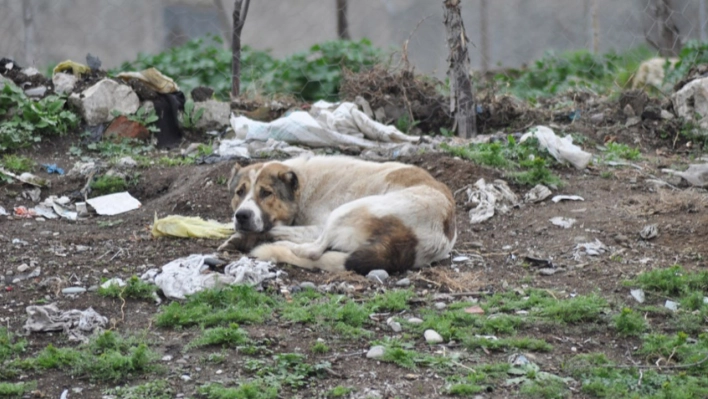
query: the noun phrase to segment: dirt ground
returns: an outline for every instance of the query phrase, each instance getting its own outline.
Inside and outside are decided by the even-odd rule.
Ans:
[[[580,195],[585,201],[545,202],[525,205],[477,225],[470,226],[464,188],[480,178],[491,180],[502,177],[501,172],[437,153],[422,154],[402,160],[423,167],[457,193],[458,237],[454,255],[481,256],[485,263],[452,267],[449,260],[426,270],[415,270],[394,278],[410,277],[417,290],[446,293],[493,291],[525,286],[547,288],[570,294],[596,292],[612,301],[629,302],[629,290],[620,282],[645,270],[679,264],[689,269],[706,268],[708,226],[707,195],[690,189],[658,188],[644,180],[682,159],[676,152],[658,153],[653,147],[638,164],[644,169],[617,168],[608,179],[604,166],[578,171],[565,168],[558,171],[567,185],[552,194]],[[165,377],[177,392],[193,396],[196,387],[209,381],[232,380],[239,376],[244,355],[232,351],[223,365],[200,364],[193,361],[201,352],[181,353],[184,343],[198,334],[198,329],[176,330],[156,328],[152,320],[159,308],[151,302],[114,300],[89,292],[67,297],[53,288],[41,288],[39,283],[47,277],[60,276],[63,286],[97,286],[102,278],[127,277],[193,253],[212,253],[220,240],[152,238],[149,229],[154,217],[175,214],[226,221],[230,220],[229,196],[223,183],[232,164],[221,164],[140,169],[139,183],[128,190],[143,203],[141,209],[113,217],[94,217],[76,222],[0,217],[0,256],[5,283],[0,296],[0,320],[10,331],[20,331],[25,320],[25,307],[41,300],[56,303],[60,309],[83,309],[89,306],[111,320],[112,327],[121,332],[146,331],[159,342],[160,355],[173,355]],[[277,315],[265,324],[246,328],[252,336],[276,338],[283,351],[307,353],[310,361],[329,360],[335,373],[292,395],[303,398],[320,397],[326,390],[341,384],[357,388],[358,393],[376,389],[386,397],[441,398],[445,380],[431,371],[419,370],[412,377],[393,364],[366,359],[369,340],[342,340],[331,345],[335,351],[324,355],[311,355],[307,350],[320,335],[306,326],[279,321]],[[554,344],[553,352],[536,355],[535,361],[547,372],[558,371],[567,357],[602,350],[622,362],[637,343],[631,338],[619,340],[608,334],[606,325],[594,325],[592,331],[570,328],[564,331],[539,329],[531,334]],[[67,388],[71,397],[100,397],[106,386],[92,384],[86,380],[72,380],[58,370],[42,375],[29,374],[22,379],[38,381],[38,390],[46,397],[57,397]],[[39,148],[24,153],[41,163],[56,163],[68,171],[76,160],[66,155],[72,138],[40,144]],[[572,259],[574,245],[597,239],[609,247],[609,253],[579,262]],[[51,174],[52,187],[42,191],[42,196],[69,194],[81,188],[85,182]],[[18,185],[0,185],[0,204],[10,211],[16,206],[33,204],[20,196],[24,188]],[[62,334],[30,334],[28,353],[36,353],[52,342],[55,346],[70,345]],[[320,283],[331,280],[332,276],[286,267],[290,286],[305,281]],[[41,267],[41,277],[9,285],[20,264],[33,262]],[[551,275],[540,274],[537,267],[524,261],[526,256],[551,260],[558,272]],[[640,239],[638,233],[647,224],[658,224],[659,236],[649,242]],[[557,216],[574,217],[578,222],[568,230],[552,225],[548,219]],[[491,354],[480,351],[473,354],[482,363],[505,360],[509,353]],[[502,388],[479,395],[485,398],[513,397],[515,391]],[[391,334],[382,322],[375,339]],[[361,281],[364,290],[381,290],[376,284]],[[512,186],[521,197],[529,188]],[[192,380],[185,382],[179,377],[187,372]],[[74,388],[82,388],[81,394],[71,393]],[[145,382],[139,378],[130,385]]]

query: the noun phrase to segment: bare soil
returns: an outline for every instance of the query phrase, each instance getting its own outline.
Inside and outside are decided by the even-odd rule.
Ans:
[[[553,194],[580,195],[585,201],[546,202],[525,205],[480,224],[470,226],[464,188],[480,178],[491,180],[504,177],[501,172],[441,154],[422,154],[402,160],[423,167],[457,193],[458,239],[454,255],[481,255],[486,265],[451,267],[449,261],[392,278],[391,284],[400,278],[409,277],[419,292],[453,293],[486,290],[496,291],[526,286],[552,289],[569,295],[596,292],[614,303],[630,302],[629,290],[620,283],[640,272],[677,263],[689,269],[706,268],[708,225],[705,194],[686,189],[676,190],[658,188],[645,182],[649,174],[661,175],[659,169],[682,159],[668,150],[657,155],[657,145],[644,149],[643,171],[632,168],[614,169],[611,178],[602,178],[603,168],[591,168],[582,172],[565,168],[557,170],[567,185]],[[25,307],[43,300],[56,303],[60,309],[84,309],[89,306],[110,319],[113,328],[122,333],[148,331],[161,355],[172,355],[165,377],[178,393],[193,396],[196,388],[209,381],[232,381],[242,375],[241,367],[247,356],[229,350],[225,364],[202,364],[195,361],[203,352],[192,351],[183,363],[182,347],[199,333],[198,329],[177,330],[156,328],[152,321],[159,307],[151,302],[110,300],[92,292],[71,296],[38,287],[41,280],[55,275],[63,280],[63,286],[94,286],[103,278],[132,276],[185,255],[214,252],[220,240],[151,238],[149,227],[154,218],[174,214],[226,221],[230,220],[229,196],[223,183],[232,164],[220,164],[140,169],[139,183],[128,190],[143,203],[139,210],[112,217],[94,217],[76,222],[0,217],[0,270],[9,282],[20,264],[35,261],[42,269],[40,278],[5,285],[0,294],[0,321],[12,331],[19,332],[25,320]],[[303,352],[311,363],[325,359],[332,363],[333,374],[317,380],[305,389],[283,396],[307,398],[322,397],[327,390],[338,385],[354,387],[360,393],[374,388],[386,397],[443,398],[445,379],[425,369],[408,372],[394,365],[364,358],[370,340],[346,340],[322,336],[306,326],[282,322],[276,314],[271,320],[259,326],[246,326],[252,336],[275,338],[281,352]],[[617,338],[608,332],[608,325],[600,324],[563,330],[538,328],[529,334],[554,344],[553,352],[534,355],[534,359],[545,371],[560,372],[563,361],[577,354],[600,351],[625,364],[637,341]],[[47,397],[58,397],[64,389],[83,388],[79,397],[99,397],[106,386],[79,379],[73,380],[60,370],[39,375],[30,373],[23,380],[38,380],[38,390]],[[72,137],[42,144],[24,153],[40,163],[56,163],[68,171],[76,160],[66,156]],[[43,190],[41,196],[70,194],[81,188],[85,181],[39,172],[52,180],[52,188]],[[11,212],[13,207],[34,205],[20,195],[25,188],[15,184],[0,186],[0,204]],[[578,261],[572,259],[574,245],[597,239],[611,248],[607,254]],[[352,276],[334,276],[286,267],[290,286],[306,280],[317,284]],[[29,354],[42,350],[48,344],[69,345],[61,333],[29,335]],[[550,259],[558,271],[552,275],[540,275],[537,268],[523,261],[526,255]],[[480,364],[506,360],[509,353],[491,354],[481,350],[471,354]],[[334,351],[325,355],[312,355],[308,349],[319,338],[326,338]],[[658,224],[659,236],[651,241],[640,240],[638,233],[646,224]],[[578,222],[568,230],[553,226],[548,219],[557,216],[574,217]],[[501,387],[494,391],[480,394],[486,398],[514,397],[516,390]],[[378,284],[356,279],[362,291],[382,290]],[[391,334],[383,322],[375,331],[375,340]],[[530,188],[511,185],[521,197]],[[417,339],[419,351],[433,351]],[[15,239],[26,241],[27,245],[12,244]],[[126,382],[133,385],[147,381],[140,379]],[[186,373],[192,378],[186,382],[179,378]],[[76,246],[89,246],[87,251],[78,251]],[[113,227],[101,227],[112,221]]]

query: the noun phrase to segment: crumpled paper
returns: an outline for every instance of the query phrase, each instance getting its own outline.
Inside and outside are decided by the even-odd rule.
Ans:
[[[33,332],[40,332],[63,331],[68,337],[70,341],[75,341],[88,342],[87,334],[103,331],[109,320],[95,311],[90,307],[83,311],[75,309],[67,311],[63,311],[59,310],[56,304],[40,305],[27,306],[26,310],[28,317],[23,327],[25,334],[29,334]]]
[[[151,268],[142,275],[141,279],[158,286],[167,298],[181,300],[202,290],[221,286],[234,285],[248,285],[253,286],[261,284],[265,280],[273,279],[280,275],[281,271],[271,271],[274,266],[272,262],[256,261],[245,256],[238,260],[227,265],[224,269],[224,274],[210,270],[209,264],[218,263],[218,259],[210,255],[194,254],[187,257],[174,260],[166,264],[161,269]]]
[[[505,181],[498,179],[491,183],[486,183],[484,179],[480,179],[474,184],[474,188],[467,188],[468,202],[477,206],[469,211],[470,224],[480,223],[492,217],[497,211],[501,214],[505,214],[509,212],[513,206],[519,202],[517,197],[509,187]]]

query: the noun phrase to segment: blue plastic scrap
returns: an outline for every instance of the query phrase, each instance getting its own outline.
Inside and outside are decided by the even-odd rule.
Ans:
[[[42,164],[43,167],[45,167],[48,174],[57,173],[55,174],[63,175],[65,171],[61,168],[60,168],[55,164]]]

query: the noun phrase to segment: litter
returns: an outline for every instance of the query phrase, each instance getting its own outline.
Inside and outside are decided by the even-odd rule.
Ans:
[[[1,206],[0,207],[0,216],[7,216],[8,214],[5,208]]]
[[[641,289],[632,289],[630,292],[631,296],[638,302],[640,303],[644,303],[645,299],[645,294],[643,290]]]
[[[23,206],[19,206],[14,208],[14,216],[21,218],[32,218],[37,216],[37,212],[33,209],[29,209]]]
[[[581,197],[576,195],[557,195],[552,198],[552,202],[557,203],[561,201],[567,200],[574,201],[584,201],[584,198]]]
[[[60,169],[56,164],[42,164],[42,166],[46,168],[46,172],[49,174],[55,173],[60,175],[64,175],[64,171],[61,167]]]
[[[234,231],[234,224],[225,224],[211,220],[207,221],[198,217],[190,217],[175,215],[171,215],[157,220],[157,214],[155,214],[155,220],[152,229],[152,236],[157,237],[170,236],[186,238],[226,238],[232,235]]]
[[[639,234],[642,239],[646,240],[650,240],[658,236],[658,228],[657,224],[650,224],[652,225],[647,225],[641,230]]]
[[[95,332],[101,332],[108,322],[108,319],[94,311],[91,307],[83,311],[78,310],[60,311],[55,304],[38,306],[28,306],[26,310],[28,317],[23,327],[24,332],[27,335],[33,332],[43,332],[62,331],[68,335],[70,341],[76,341],[87,342],[88,339],[85,334]]]
[[[700,187],[704,187],[708,186],[708,164],[690,164],[687,170],[683,171],[678,171],[670,169],[662,169],[662,172],[671,174],[682,178],[686,181],[693,186]]]
[[[127,285],[125,281],[123,279],[116,277],[117,278],[112,278],[106,281],[100,285],[101,288],[106,289],[107,289],[114,285],[118,287],[123,287]]]
[[[69,60],[67,60],[57,64],[53,70],[53,75],[62,72],[71,71],[73,75],[78,77],[83,74],[90,72],[90,68],[86,65]]]
[[[581,170],[586,168],[592,158],[592,154],[585,152],[579,147],[573,144],[571,135],[560,138],[549,127],[543,126],[536,126],[522,136],[519,142],[523,142],[530,137],[535,137],[539,142],[540,147],[547,150],[558,162],[568,162],[576,168]]]
[[[41,197],[41,192],[40,188],[36,187],[32,189],[23,191],[22,196],[23,194],[23,197],[32,201],[33,202],[39,202],[39,201]]]
[[[27,172],[17,175],[13,173],[2,168],[0,168],[0,173],[7,176],[14,178],[14,179],[26,184],[32,185],[36,187],[47,187],[50,185],[48,181],[32,174]]]
[[[137,72],[121,72],[115,76],[127,82],[134,79],[139,80],[155,91],[160,93],[167,94],[176,92],[181,90],[172,78],[166,76],[155,68],[150,68]]]
[[[497,179],[492,183],[486,183],[484,179],[479,179],[474,185],[476,189],[467,188],[468,202],[478,205],[469,211],[470,223],[473,224],[479,223],[489,219],[497,212],[504,214],[508,213],[512,207],[518,203],[517,197],[510,189],[505,181]]]
[[[111,216],[123,213],[137,209],[141,206],[141,203],[127,192],[121,192],[119,193],[115,193],[89,199],[85,202],[89,205],[94,208],[99,215]]]
[[[34,278],[39,277],[41,273],[41,269],[40,267],[36,267],[32,272],[20,274],[13,276],[11,280],[13,284],[16,284],[22,281]]]
[[[524,197],[524,202],[538,203],[544,200],[549,197],[552,193],[550,189],[542,184],[538,184],[531,189]]]
[[[50,214],[50,209],[58,215],[66,219],[74,221],[78,220],[78,213],[75,211],[73,211],[69,208],[70,200],[67,196],[58,197],[53,195],[46,198],[35,210],[42,207],[42,216],[47,217],[53,219],[57,216],[52,217],[47,215]]]
[[[602,242],[597,239],[593,242],[589,242],[585,243],[577,244],[574,249],[573,257],[576,261],[580,261],[580,260],[583,255],[592,256],[597,256],[606,252],[608,249]]]
[[[40,204],[34,208],[34,210],[37,215],[38,216],[43,217],[47,219],[54,219],[58,218],[57,214],[55,212],[52,208],[42,204]]]
[[[576,223],[576,219],[563,217],[554,217],[548,220],[553,224],[553,225],[567,229],[570,228]]]
[[[211,270],[210,264],[219,263],[219,259],[208,255],[195,254],[187,257],[174,260],[166,264],[160,269],[150,269],[142,275],[141,279],[158,286],[166,297],[172,299],[183,299],[187,296],[206,289],[222,286],[243,284],[253,286],[259,285],[264,281],[277,277],[282,272],[269,270],[275,266],[270,262],[256,261],[244,256],[240,259],[225,266],[223,274]]]

